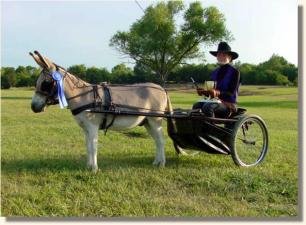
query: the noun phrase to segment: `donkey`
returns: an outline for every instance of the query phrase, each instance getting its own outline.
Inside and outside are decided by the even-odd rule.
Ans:
[[[36,83],[35,93],[32,98],[31,107],[34,112],[37,113],[45,111],[46,106],[58,103],[58,91],[59,85],[52,75],[55,72],[59,72],[62,76],[62,83],[63,93],[66,99],[69,108],[72,112],[77,123],[83,129],[85,136],[87,148],[87,167],[94,172],[98,171],[97,154],[98,132],[102,123],[111,130],[117,130],[130,129],[143,124],[147,131],[155,141],[156,149],[156,154],[152,165],[161,166],[165,166],[166,160],[164,148],[165,143],[163,134],[161,117],[153,117],[142,115],[113,115],[105,113],[94,113],[89,110],[83,110],[88,103],[92,103],[98,95],[100,99],[104,98],[105,93],[102,86],[96,85],[92,85],[75,76],[56,64],[46,57],[42,56],[38,51],[34,51],[34,54],[30,52],[30,54],[36,62],[42,69]],[[169,98],[166,92],[161,86],[151,83],[145,83],[141,84],[116,86],[109,86],[110,92],[113,99],[118,102],[133,106],[134,108],[126,107],[126,110],[134,111],[150,110],[162,112],[172,112],[172,107]],[[96,86],[96,92],[92,91]]]

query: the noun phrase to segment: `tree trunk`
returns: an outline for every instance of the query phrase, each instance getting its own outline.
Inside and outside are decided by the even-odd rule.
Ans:
[[[169,74],[165,73],[166,74],[162,73],[158,73],[158,74],[160,78],[160,83],[163,88],[166,88],[167,76]]]

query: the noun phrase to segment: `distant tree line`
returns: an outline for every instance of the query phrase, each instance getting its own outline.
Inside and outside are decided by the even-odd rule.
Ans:
[[[238,60],[234,65],[240,72],[242,84],[251,85],[293,85],[297,86],[298,82],[298,69],[295,65],[290,63],[283,57],[273,54],[270,59],[262,63],[255,65],[256,64],[242,63]],[[176,68],[169,76],[169,80],[180,82],[186,82],[190,81],[190,75],[196,80],[200,82],[204,82],[206,80],[210,80],[210,75],[213,70],[219,65],[215,64],[199,64],[197,65],[186,65]]]
[[[235,62],[234,66],[239,69],[241,76],[242,84],[253,85],[297,85],[298,81],[298,69],[295,65],[290,63],[283,57],[273,54],[270,59],[262,63],[258,64],[241,63],[240,61]],[[110,83],[121,84],[130,83],[149,82],[160,83],[160,78],[153,72],[144,67],[139,64],[136,64],[133,69],[128,67],[124,64],[118,64],[109,71],[105,68],[87,67],[83,65],[74,65],[66,69],[71,73],[90,83],[98,83],[106,81]],[[14,67],[1,67],[1,89],[7,89],[11,87],[28,87],[35,86],[36,81],[42,69],[30,66],[19,66],[15,69]],[[198,82],[203,82],[206,80],[210,80],[210,73],[218,66],[215,64],[186,64],[177,66],[169,74],[168,79],[168,83],[183,83],[190,82],[190,77],[192,77]]]

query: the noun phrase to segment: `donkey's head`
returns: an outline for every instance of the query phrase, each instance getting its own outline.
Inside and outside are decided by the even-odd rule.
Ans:
[[[31,55],[36,62],[42,69],[42,70],[36,82],[35,94],[32,98],[31,109],[36,113],[44,111],[44,110],[47,105],[55,104],[58,102],[57,97],[57,86],[56,81],[52,78],[52,74],[57,68],[57,66],[47,58],[42,56],[38,51],[34,51],[34,54],[30,52],[29,54]]]

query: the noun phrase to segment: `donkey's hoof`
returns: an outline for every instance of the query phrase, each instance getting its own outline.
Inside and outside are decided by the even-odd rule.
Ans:
[[[87,165],[87,169],[91,171],[92,173],[96,173],[100,171],[101,171],[97,166]]]
[[[154,166],[165,167],[165,163],[167,163],[163,160],[154,160],[153,163]]]
[[[102,170],[98,168],[96,168],[94,169],[93,167],[92,172],[94,174],[96,174]]]

